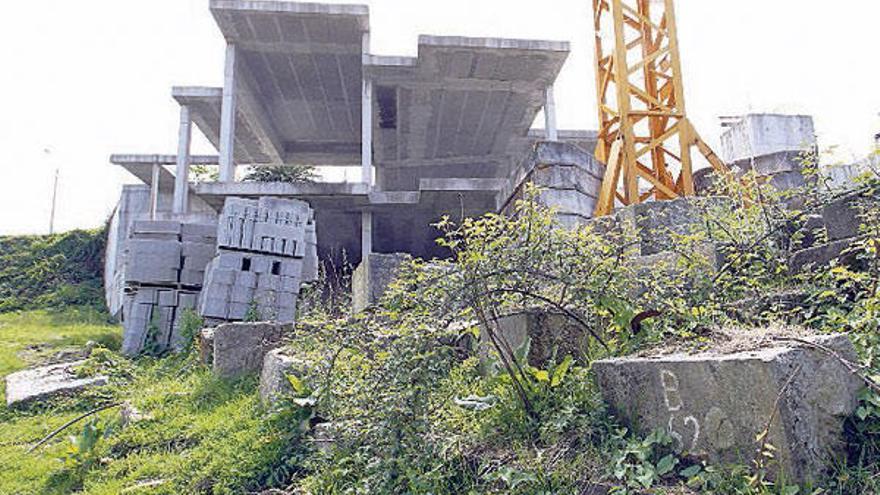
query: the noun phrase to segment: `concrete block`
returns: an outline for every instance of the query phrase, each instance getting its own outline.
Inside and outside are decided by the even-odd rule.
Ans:
[[[858,236],[861,224],[859,204],[861,196],[857,194],[853,194],[838,199],[825,206],[821,213],[827,232],[830,241],[836,241],[850,238]]]
[[[285,276],[281,276],[280,279],[280,286],[279,290],[286,292],[293,293],[299,293],[301,286],[301,281],[299,277]]]
[[[181,244],[176,241],[148,240],[149,239],[129,239],[127,243],[127,247],[129,255],[129,260],[145,257],[150,257],[165,258],[178,261],[181,256]]]
[[[199,294],[190,292],[180,292],[178,298],[178,309],[182,311],[186,309],[196,309],[198,304],[198,300]]]
[[[199,310],[199,314],[204,317],[211,318],[215,318],[223,320],[227,319],[230,305],[226,297],[219,298],[215,297],[208,297],[203,293],[200,299]]]
[[[216,255],[218,267],[220,268],[238,271],[242,269],[243,260],[247,255],[243,253],[221,250]]]
[[[500,318],[497,323],[497,330],[513,350],[521,349],[525,343],[529,343],[527,360],[530,365],[543,369],[554,357],[557,363],[569,356],[582,363],[586,363],[592,341],[589,332],[563,314],[536,309]],[[495,352],[494,348],[486,332],[481,330],[480,336],[481,342],[479,355],[484,359]]]
[[[21,407],[35,402],[47,400],[59,396],[75,394],[89,388],[108,384],[108,379],[104,376],[99,376],[88,378],[78,378],[73,370],[85,363],[85,361],[76,361],[20,371],[9,375],[5,379],[6,387],[5,391],[7,408]]]
[[[286,260],[281,260],[280,275],[290,277],[301,277],[303,272],[304,266],[304,261],[299,259],[284,259]]]
[[[199,243],[193,242],[181,242],[181,249],[183,257],[196,257],[210,260],[214,257],[216,249],[212,244]]]
[[[396,277],[400,266],[411,259],[408,254],[383,254],[373,253],[355,269],[352,278],[352,296],[353,312],[358,313],[375,304],[379,301]]]
[[[230,290],[229,301],[235,303],[241,303],[248,304],[254,300],[254,289],[252,288],[240,285],[233,285]]]
[[[212,283],[223,285],[232,285],[235,283],[236,271],[229,269],[225,269],[219,268],[212,271]]]
[[[205,272],[201,271],[188,269],[180,270],[179,280],[182,285],[194,287],[199,287],[203,286],[205,277]]]
[[[241,321],[246,320],[253,304],[252,300],[247,302],[227,302],[227,315],[225,319],[232,321]]]
[[[272,261],[269,257],[265,256],[251,256],[251,272],[259,274],[271,273],[271,265]]]
[[[779,344],[775,346],[728,354],[674,355],[604,360],[594,363],[593,368],[602,394],[616,415],[626,424],[642,432],[665,429],[675,438],[681,449],[690,455],[716,463],[750,464],[757,447],[756,436],[764,430],[780,395],[778,414],[770,430],[768,441],[777,449],[775,464],[769,467],[777,472],[784,472],[787,480],[801,483],[817,479],[828,465],[832,455],[843,448],[843,422],[855,409],[862,382],[834,358],[806,346]],[[812,342],[832,349],[845,359],[858,360],[854,349],[846,335],[810,337]]]
[[[281,276],[277,275],[273,275],[268,273],[261,273],[257,279],[257,289],[276,291],[281,290]]]
[[[181,232],[182,226],[180,222],[172,221],[134,221],[131,228],[131,234],[151,234],[155,233],[162,234],[172,234],[179,235]]]
[[[158,302],[159,306],[164,307],[176,307],[178,304],[178,294],[176,290],[158,290]]]
[[[260,396],[265,404],[272,405],[285,396],[291,396],[294,392],[287,376],[292,375],[304,380],[308,369],[306,362],[290,355],[291,351],[282,347],[269,351],[265,356],[261,372],[259,390]]]
[[[206,238],[216,239],[217,233],[217,224],[205,224],[183,223],[180,230],[181,235]]]
[[[858,267],[859,263],[857,253],[850,249],[853,243],[854,239],[846,239],[819,245],[806,249],[795,252],[789,259],[789,270],[793,273],[800,273],[822,267],[828,265],[834,261],[853,267]]]
[[[270,351],[280,346],[284,333],[290,330],[286,326],[264,323],[232,323],[220,325],[213,330],[213,370],[216,375],[226,378],[231,378],[261,371],[265,355]]]
[[[251,288],[256,288],[258,275],[252,272],[237,272],[235,281],[236,285]]]
[[[158,290],[153,288],[140,288],[135,290],[133,294],[133,302],[136,304],[158,304]]]

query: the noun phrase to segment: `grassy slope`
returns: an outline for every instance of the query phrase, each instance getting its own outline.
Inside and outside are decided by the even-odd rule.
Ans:
[[[231,383],[218,380],[191,359],[175,358],[160,361],[143,360],[135,364],[121,360],[122,378],[116,377],[114,385],[76,399],[57,400],[23,412],[9,411],[0,405],[0,494],[69,493],[72,486],[81,486],[84,493],[115,494],[133,487],[132,493],[239,493],[253,481],[265,478],[279,456],[284,440],[282,433],[265,422],[265,413],[259,403],[253,378]],[[0,377],[27,365],[17,354],[31,345],[48,342],[49,348],[40,350],[41,354],[90,340],[113,344],[119,340],[120,328],[90,320],[94,314],[71,311],[58,315],[40,311],[0,316]],[[98,447],[103,466],[91,470],[78,480],[64,474],[60,460],[68,445],[67,436],[82,431],[82,426],[71,428],[34,454],[25,454],[28,446],[78,414],[113,400],[129,401],[149,418],[124,428],[118,428]],[[107,424],[118,422],[119,410],[111,410],[100,415]]]

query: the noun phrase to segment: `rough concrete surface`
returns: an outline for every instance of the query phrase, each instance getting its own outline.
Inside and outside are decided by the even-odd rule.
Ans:
[[[389,285],[393,282],[401,265],[409,260],[411,256],[404,254],[384,254],[372,253],[365,262],[361,263],[355,270],[352,277],[352,301],[354,313],[360,312],[379,301],[387,290]]]
[[[584,362],[590,345],[591,335],[574,321],[561,313],[535,309],[499,318],[497,326],[498,330],[513,350],[520,349],[528,339],[529,345],[527,360],[530,365],[542,368],[554,357],[558,363],[568,355]],[[481,339],[480,356],[487,357],[494,349],[486,333],[481,331]]]
[[[90,387],[105,385],[108,381],[107,377],[101,376],[86,378],[78,378],[72,371],[85,362],[81,361],[57,364],[43,367],[25,370],[11,374],[6,377],[6,401],[8,407],[22,406],[40,400],[48,399],[56,396],[74,394]]]
[[[284,325],[269,323],[228,323],[216,327],[213,332],[213,370],[216,375],[226,378],[232,378],[261,371],[266,353],[280,345],[286,328]]]
[[[290,350],[283,348],[279,348],[268,352],[264,359],[260,381],[259,392],[264,403],[272,404],[280,397],[293,392],[292,386],[287,378],[288,374],[301,375],[306,365],[304,361],[290,355]]]
[[[605,399],[621,420],[643,432],[664,429],[670,432],[683,450],[693,456],[714,462],[750,464],[758,447],[755,437],[765,429],[779,396],[778,414],[770,429],[768,440],[777,450],[776,460],[770,468],[776,473],[784,472],[787,479],[801,482],[816,479],[828,465],[832,454],[842,447],[843,422],[855,409],[862,382],[833,357],[808,347],[780,343],[773,347],[722,355],[708,353],[691,355],[677,354],[655,357],[602,360],[594,364],[597,381]],[[812,342],[832,349],[845,359],[856,360],[855,350],[846,335],[808,337]]]

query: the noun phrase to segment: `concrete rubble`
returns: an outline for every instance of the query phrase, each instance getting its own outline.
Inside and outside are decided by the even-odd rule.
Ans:
[[[835,358],[813,348],[797,344],[779,343],[773,346],[726,354],[717,353],[681,354],[602,360],[592,365],[602,394],[620,420],[642,432],[665,429],[675,438],[680,448],[689,455],[715,463],[751,464],[759,447],[755,439],[765,428],[778,402],[778,410],[767,440],[776,448],[776,458],[770,467],[775,473],[784,473],[787,480],[801,482],[813,480],[828,467],[833,455],[842,449],[844,419],[854,412],[863,383]],[[843,358],[856,361],[855,350],[846,335],[807,337],[810,342],[831,349]]]
[[[216,227],[212,225],[183,223],[175,221],[138,221],[133,223],[130,235],[125,247],[124,293],[122,314],[124,329],[122,352],[131,357],[147,350],[154,352],[162,352],[169,349],[180,349],[188,344],[180,331],[181,318],[186,310],[195,311],[203,281],[206,266],[212,259],[216,242]]]
[[[258,373],[262,370],[265,357],[268,352],[280,346],[284,335],[291,330],[291,326],[273,323],[226,323],[214,328],[202,330],[202,340],[206,345],[210,345],[211,349],[207,356],[211,360],[207,363],[211,366],[215,375],[225,378],[234,378],[253,373]]]
[[[209,322],[253,320],[288,322],[295,321],[297,301],[302,284],[314,281],[318,278],[317,246],[315,225],[309,205],[302,201],[265,198],[254,200],[232,198],[227,200],[219,221],[217,252],[205,271],[204,288],[199,303],[199,314]]]
[[[21,371],[7,375],[5,379],[6,385],[6,399],[7,407],[21,407],[34,402],[59,396],[75,394],[89,388],[108,384],[108,378],[104,376],[81,378],[76,375],[74,370],[86,362],[81,360],[72,362],[55,364]]]

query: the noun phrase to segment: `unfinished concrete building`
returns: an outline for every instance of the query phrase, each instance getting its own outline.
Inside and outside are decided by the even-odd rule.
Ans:
[[[147,155],[116,154],[110,161],[135,175],[144,185],[126,186],[111,223],[106,260],[107,301],[114,315],[123,311],[124,267],[120,260],[134,221],[147,219],[216,224],[229,200],[300,200],[312,210],[318,257],[337,266],[356,265],[373,254],[402,253],[421,258],[445,257],[449,254],[434,242],[439,233],[433,226],[444,214],[456,218],[508,211],[530,180],[544,188],[539,200],[558,209],[560,221],[573,225],[593,217],[606,168],[594,158],[598,132],[557,130],[553,85],[571,51],[568,42],[511,39],[420,36],[417,57],[377,56],[370,49],[369,9],[365,6],[271,1],[211,0],[210,9],[226,42],[224,87],[176,86],[169,93],[180,109],[178,153]],[[764,167],[765,156],[790,158],[793,149],[802,150],[800,137],[813,137],[812,124],[799,117],[770,119],[785,126],[772,132],[789,133],[789,124],[801,126],[784,141],[798,144],[765,151],[752,145],[766,141],[758,124],[773,116],[747,116],[734,121],[725,137],[725,155],[730,163]],[[286,165],[341,167],[357,171],[358,180],[342,182],[274,183],[238,181],[238,168]],[[193,156],[190,150],[194,125],[217,150],[217,155]],[[219,181],[190,181],[190,168],[196,165],[219,166]],[[792,170],[771,167],[772,179],[790,181]],[[542,129],[531,128],[542,109],[546,120]]]
[[[106,266],[108,303],[118,313],[120,265],[116,254],[129,236],[131,222],[140,219],[165,219],[186,222],[216,221],[228,198],[280,198],[304,201],[313,210],[320,259],[357,264],[369,253],[403,253],[428,258],[448,255],[434,243],[438,233],[431,225],[443,216],[473,216],[504,210],[518,194],[524,181],[541,175],[550,190],[543,200],[558,207],[570,221],[591,217],[602,166],[592,158],[596,132],[557,130],[553,85],[570,51],[568,42],[505,39],[420,36],[417,57],[376,56],[370,52],[369,10],[364,6],[265,1],[212,0],[209,7],[227,43],[224,87],[178,86],[170,94],[180,106],[179,145],[177,155],[113,155],[110,161],[138,177],[145,185],[126,187],[112,222]],[[236,181],[239,166],[299,165],[357,168],[360,180],[344,182],[268,183]],[[219,153],[214,156],[193,156],[190,152],[193,123],[208,139]],[[192,165],[219,165],[218,182],[193,182],[188,177]],[[546,116],[544,129],[531,129],[541,109]]]

